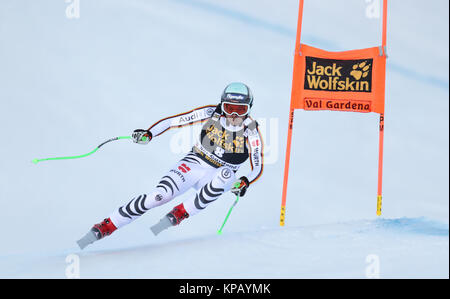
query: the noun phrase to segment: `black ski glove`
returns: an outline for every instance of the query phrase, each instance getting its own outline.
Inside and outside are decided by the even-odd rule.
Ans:
[[[239,180],[234,183],[232,188],[231,191],[233,193],[236,195],[241,197],[244,196],[247,190],[250,185],[249,180],[244,176],[242,176]]]
[[[140,144],[148,144],[152,138],[152,135],[150,131],[149,130],[137,129],[133,131],[132,136],[133,142]]]

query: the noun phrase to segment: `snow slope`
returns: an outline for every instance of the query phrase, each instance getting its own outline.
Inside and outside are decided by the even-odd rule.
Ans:
[[[402,218],[393,220],[381,219],[300,227],[278,228],[233,233],[219,236],[210,234],[189,238],[178,238],[172,241],[103,250],[91,250],[79,255],[80,270],[79,277],[86,278],[239,278],[364,278],[371,275],[370,268],[372,255],[378,256],[379,277],[395,278],[413,263],[416,271],[402,273],[402,278],[438,278],[448,276],[448,226],[421,218]],[[21,256],[8,256],[9,263],[14,263],[16,267],[5,269],[0,277],[14,277],[63,278],[65,274],[64,269],[73,262],[65,259],[77,250],[71,249],[63,252],[28,255],[24,260]]]
[[[378,137],[377,114],[296,111],[287,208],[286,228],[278,226],[291,81],[298,1],[176,0],[159,1],[129,0],[80,1],[80,19],[66,19],[67,2],[3,0],[0,4],[0,127],[1,133],[0,192],[1,216],[0,277],[65,277],[67,255],[76,254],[80,257],[81,277],[197,277],[250,278],[365,277],[366,258],[374,254],[380,258],[380,277],[448,277],[448,172],[448,1],[390,1],[389,13],[383,215],[380,219],[375,217]],[[161,118],[218,101],[222,89],[230,81],[245,81],[255,93],[254,116],[264,124],[267,163],[263,177],[235,207],[222,237],[215,234],[233,200],[233,195],[226,195],[205,211],[155,238],[148,229],[174,206],[193,193],[189,192],[168,205],[149,211],[145,216],[83,252],[78,251],[75,243],[92,225],[135,196],[150,191],[162,175],[183,154],[179,142],[192,137],[192,130],[170,131],[145,146],[134,145],[125,140],[108,144],[92,156],[84,159],[33,164],[31,159],[85,153],[111,137],[127,135],[135,128],[147,127]],[[306,0],[302,42],[329,50],[343,50],[374,46],[380,43],[381,20],[365,18],[366,1],[346,0],[344,10],[342,1]]]

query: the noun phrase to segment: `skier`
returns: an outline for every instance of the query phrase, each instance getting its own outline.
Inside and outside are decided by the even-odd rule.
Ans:
[[[220,104],[200,107],[184,113],[162,119],[154,124],[148,130],[138,129],[133,131],[132,138],[135,143],[142,144],[147,144],[156,137],[170,129],[191,125],[204,122],[199,139],[190,152],[170,169],[161,179],[152,193],[137,196],[125,205],[113,211],[110,216],[94,226],[78,243],[81,249],[92,243],[109,235],[119,228],[134,221],[150,209],[167,203],[191,188],[197,189],[195,196],[176,206],[151,229],[155,235],[168,227],[178,225],[185,219],[195,215],[228,191],[243,197],[250,185],[260,178],[263,170],[263,145],[257,122],[249,116],[253,103],[253,96],[248,86],[242,83],[230,83],[223,91]],[[250,156],[251,170],[247,176],[243,176],[236,180],[236,173],[240,167]]]

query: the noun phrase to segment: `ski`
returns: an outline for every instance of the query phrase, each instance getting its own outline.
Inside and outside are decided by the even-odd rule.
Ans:
[[[83,250],[84,248],[98,240],[99,238],[97,237],[95,232],[91,230],[83,237],[77,241],[78,246]],[[98,235],[98,232],[97,233]]]
[[[174,225],[172,223],[168,216],[164,216],[157,224],[154,225],[150,228],[153,233],[155,236],[159,234],[162,231],[169,228],[170,227]]]

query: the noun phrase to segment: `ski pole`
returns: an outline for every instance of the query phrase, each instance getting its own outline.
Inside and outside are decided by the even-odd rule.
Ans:
[[[75,156],[55,157],[51,158],[37,159],[33,159],[32,162],[36,164],[39,162],[51,160],[59,160],[72,159],[83,158],[93,154],[94,153],[101,147],[105,144],[111,142],[111,141],[115,141],[121,139],[131,139],[131,136],[120,136],[122,137],[118,137],[112,138],[102,143],[93,150],[90,152],[86,154]]]
[[[239,195],[237,195],[236,199],[231,207],[228,212],[224,221],[222,225],[218,231],[217,234],[220,235],[222,234],[222,230],[224,227],[234,207],[238,202],[239,200]]]

